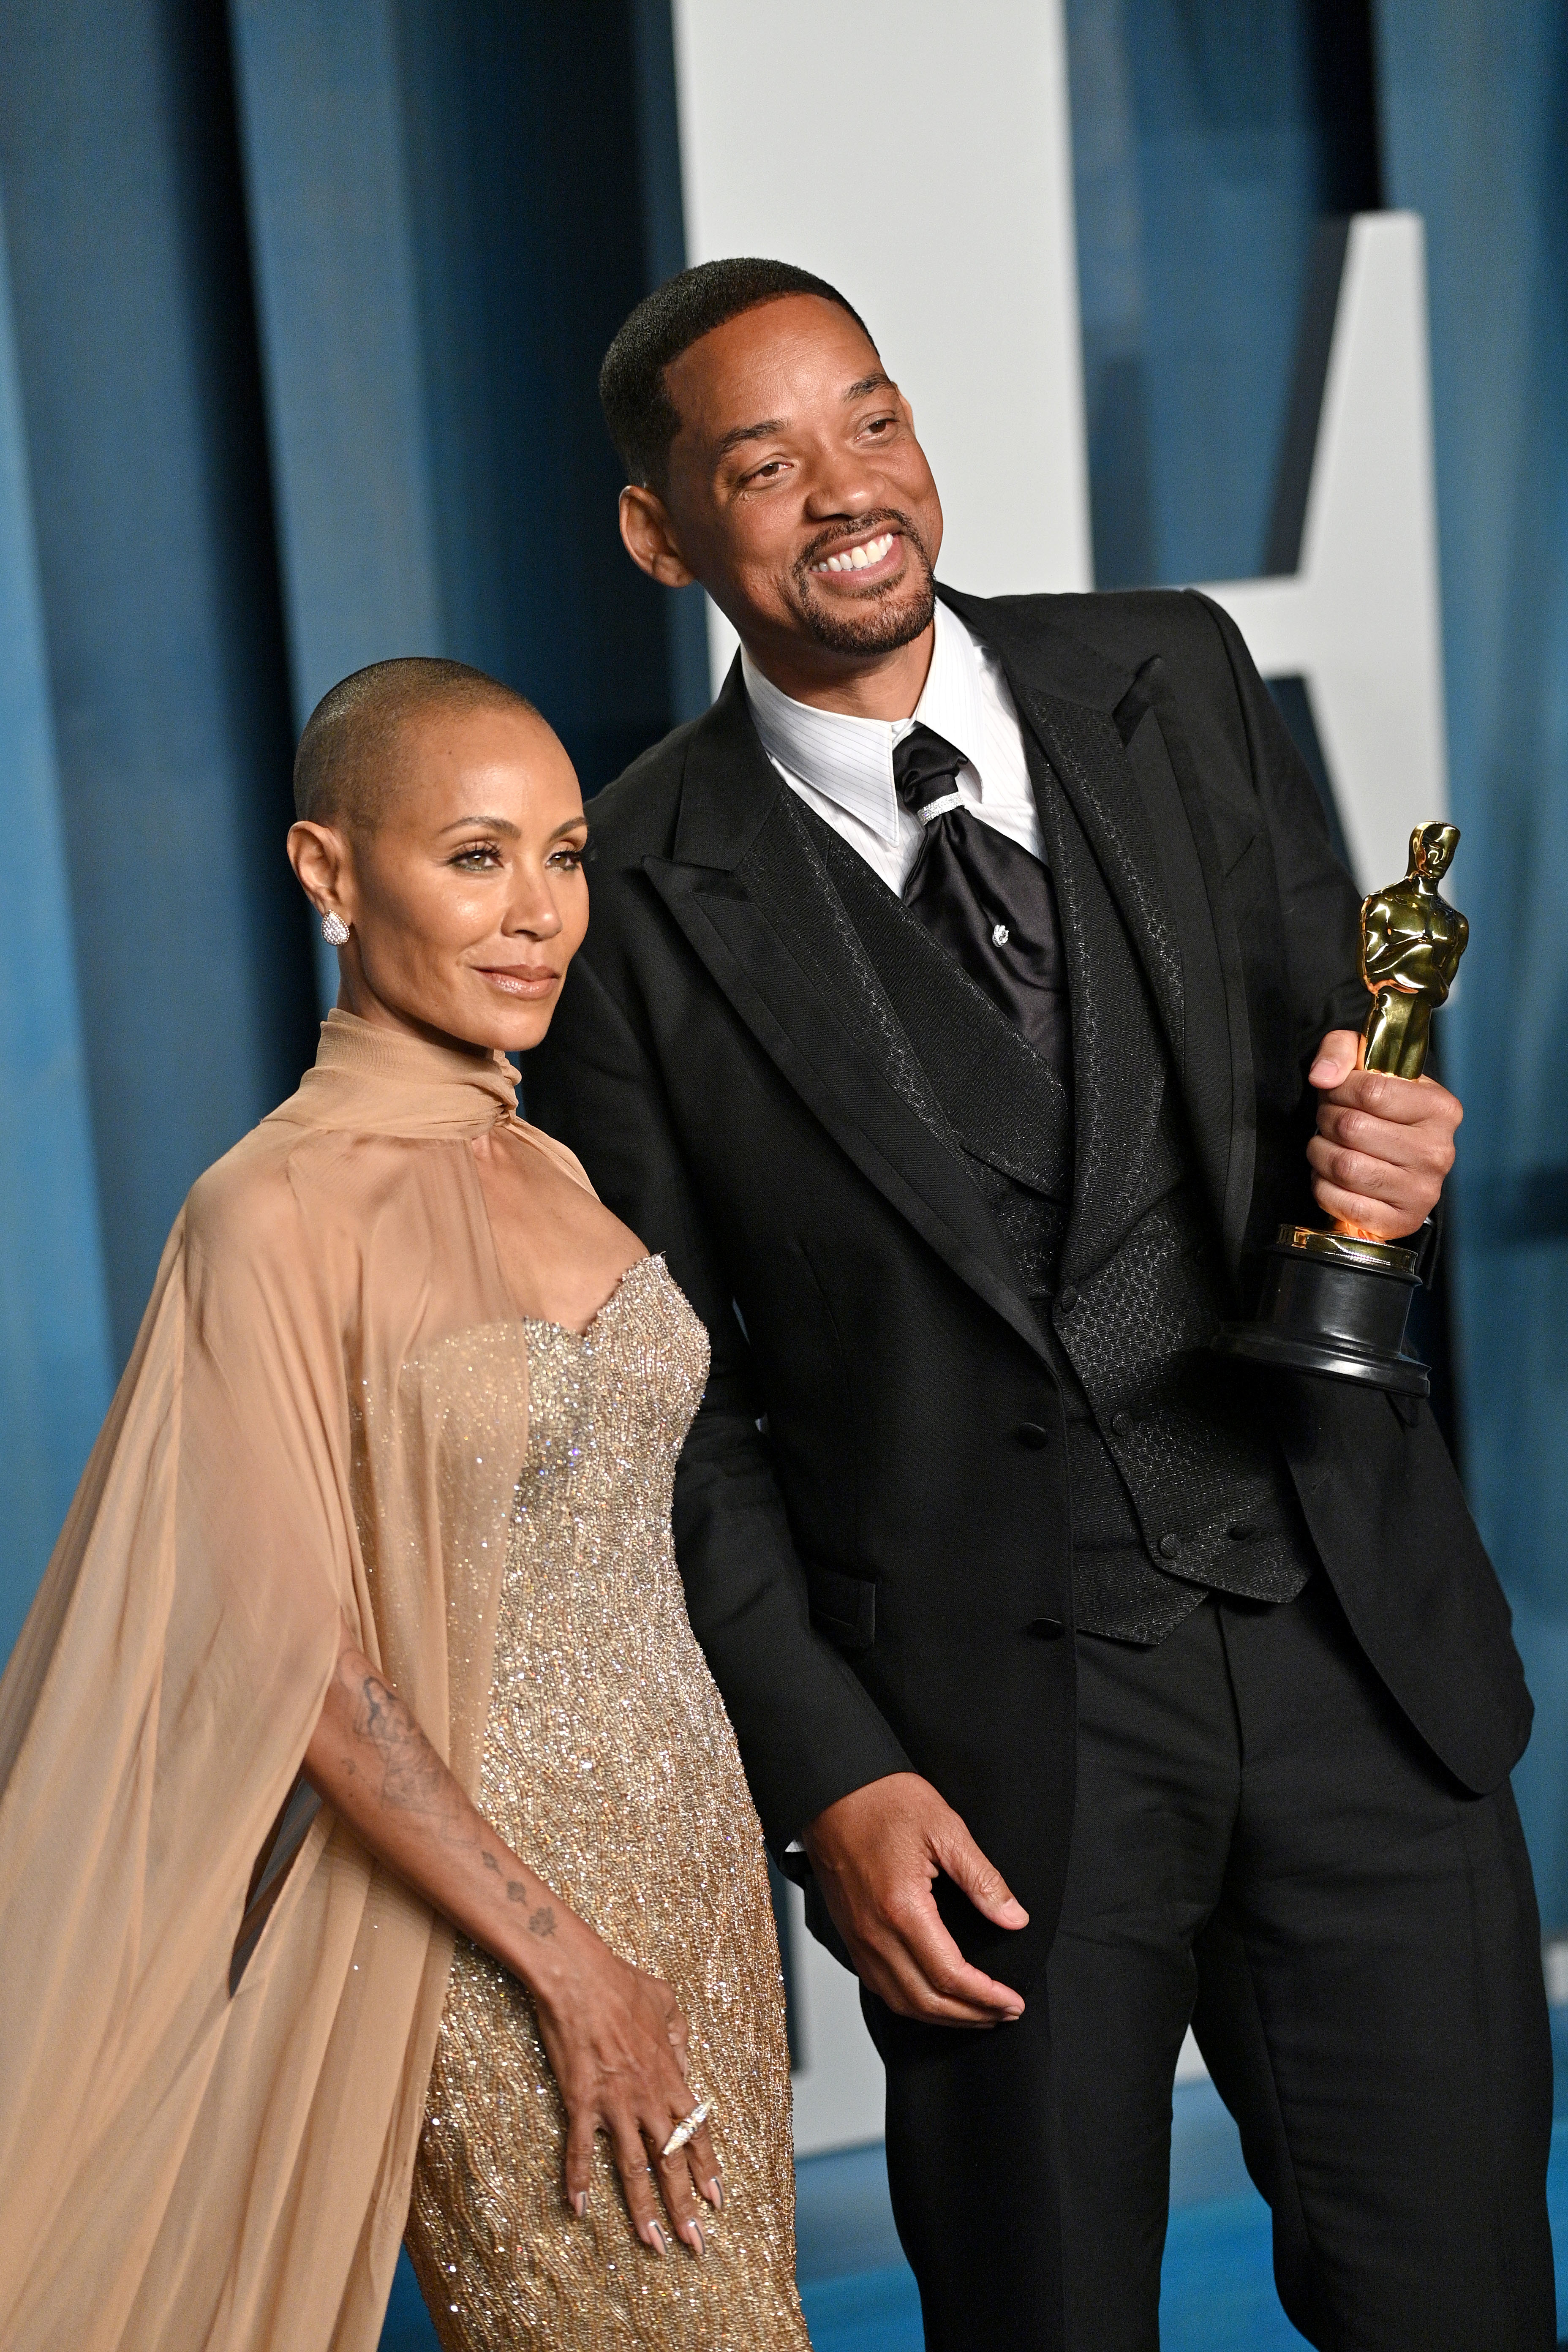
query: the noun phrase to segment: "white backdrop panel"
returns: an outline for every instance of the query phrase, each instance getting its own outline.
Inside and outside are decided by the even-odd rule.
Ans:
[[[1215,584],[1207,592],[1231,612],[1264,676],[1305,676],[1356,879],[1368,890],[1402,876],[1412,826],[1447,814],[1447,792],[1423,222],[1412,212],[1357,215],[1346,252],[1307,506],[1300,571],[1292,576]]]
[[[837,284],[866,319],[889,370],[910,398],[942,495],[947,528],[941,572],[955,585],[984,594],[1086,588],[1092,584],[1064,33],[1058,0],[674,0],[684,209],[689,261],[753,253],[795,262]],[[735,639],[713,614],[714,686],[727,668]]]

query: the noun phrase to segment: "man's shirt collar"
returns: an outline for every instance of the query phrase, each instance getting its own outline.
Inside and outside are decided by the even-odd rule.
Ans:
[[[862,719],[804,705],[784,694],[763,675],[742,647],[742,676],[754,723],[769,758],[867,825],[884,844],[896,845],[900,836],[900,808],[893,779],[893,748],[914,723],[925,724],[954,746],[979,774],[984,741],[980,648],[963,621],[941,603],[936,605],[932,656],[926,682],[913,718],[898,722]]]

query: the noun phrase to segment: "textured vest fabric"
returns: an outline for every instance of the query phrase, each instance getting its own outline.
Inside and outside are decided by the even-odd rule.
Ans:
[[[795,820],[817,854],[840,930],[847,919],[885,1010],[925,1083],[910,1099],[959,1152],[1008,1243],[1047,1342],[1067,1412],[1076,1618],[1080,1630],[1146,1643],[1163,1639],[1214,1587],[1270,1602],[1293,1598],[1310,1573],[1310,1550],[1284,1466],[1244,1381],[1207,1349],[1219,1320],[1205,1265],[1210,1244],[1206,1210],[1191,1171],[1168,1046],[1116,908],[1066,797],[1049,774],[1037,779],[1066,952],[1073,1013],[1073,1091],[834,830],[788,795]],[[1162,975],[1179,1012],[1180,967]],[[1061,1283],[1064,1255],[1071,1260],[1073,1283]]]

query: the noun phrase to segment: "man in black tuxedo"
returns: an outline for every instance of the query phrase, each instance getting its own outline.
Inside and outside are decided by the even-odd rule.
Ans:
[[[686,272],[639,306],[609,352],[600,389],[628,471],[622,536],[641,568],[672,587],[701,580],[744,648],[711,711],[667,739],[592,803],[591,932],[526,1080],[533,1113],[576,1149],[609,1204],[667,1258],[712,1334],[712,1378],[676,1478],[676,1537],[691,1619],[730,1709],[771,1846],[805,1884],[812,1927],[855,1969],[888,2076],[889,2174],[932,2348],[1116,2350],[1156,2345],[1173,2066],[1190,2019],[1275,2218],[1276,2273],[1289,2315],[1314,2345],[1503,2352],[1554,2340],[1544,2185],[1552,2078],[1533,1894],[1508,1780],[1531,1717],[1505,1605],[1430,1414],[1370,1388],[1231,1368],[1208,1344],[1238,1304],[1247,1248],[1317,1207],[1392,1238],[1418,1229],[1436,1204],[1460,1108],[1442,1087],[1358,1071],[1357,907],[1306,775],[1231,622],[1193,593],[972,598],[932,584],[942,517],[909,408],[842,296],[784,265],[729,261]]]

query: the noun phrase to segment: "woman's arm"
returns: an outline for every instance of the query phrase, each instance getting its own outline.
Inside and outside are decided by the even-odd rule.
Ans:
[[[659,2154],[671,2132],[695,2104],[686,2079],[687,2023],[668,1987],[623,1961],[504,1844],[473,1806],[406,1706],[345,1633],[333,1678],[305,1758],[304,1776],[374,1853],[454,1925],[515,1974],[534,1998],[542,2036],[568,2114],[565,2194],[579,2217],[585,2210],[595,2134],[608,2134],[637,2235],[662,2254],[666,2247],[651,2189],[650,2165],[677,2233],[697,2254],[705,2252],[694,2190],[716,2207],[723,2201],[717,2164],[706,2127],[671,2158]]]

